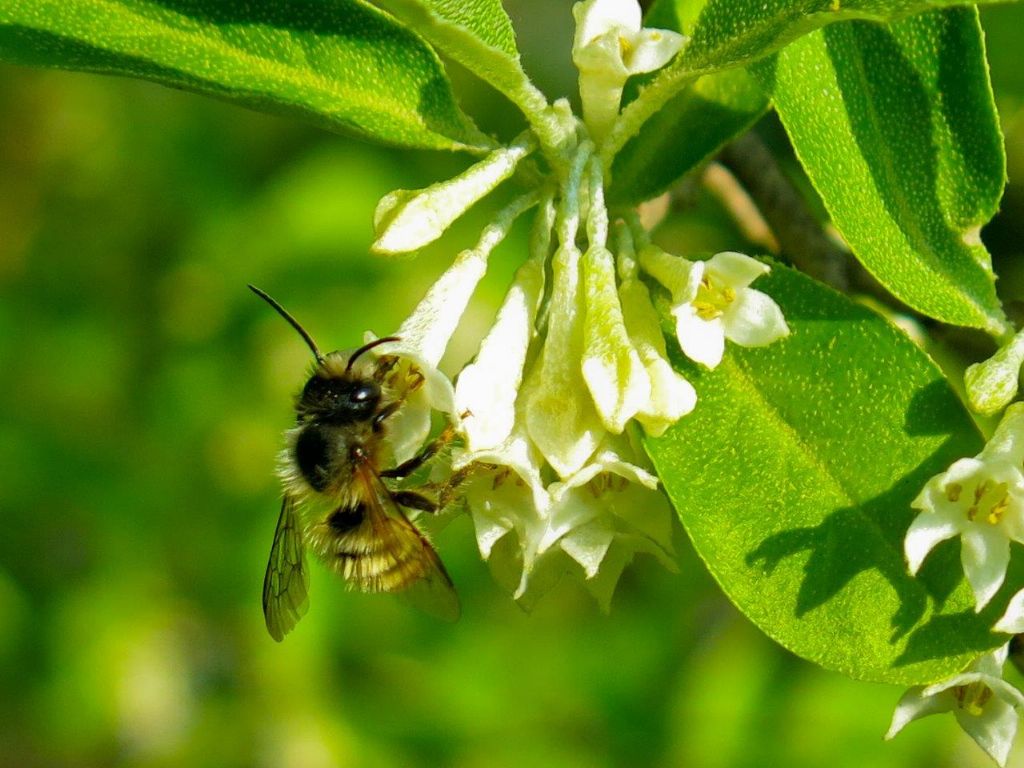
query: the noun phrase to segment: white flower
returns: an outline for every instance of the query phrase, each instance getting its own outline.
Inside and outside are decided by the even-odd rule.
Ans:
[[[461,216],[475,203],[512,175],[518,163],[534,149],[533,141],[529,135],[524,135],[508,146],[498,149],[459,175],[421,190],[395,190],[380,200],[374,215],[374,225],[377,237],[372,247],[375,252],[383,254],[398,254],[417,250],[439,238],[451,224]]]
[[[891,739],[911,721],[936,713],[953,712],[959,724],[1000,766],[1004,766],[1017,731],[1018,721],[1018,710],[1024,703],[1024,696],[1002,679],[1002,668],[1007,656],[1007,646],[1003,647],[978,659],[967,671],[930,686],[912,688],[906,692],[897,705],[886,739]]]
[[[558,214],[558,248],[551,259],[552,287],[548,303],[547,332],[539,354],[524,382],[520,396],[524,405],[525,423],[530,438],[560,477],[567,477],[580,469],[593,453],[606,431],[592,398],[585,396],[587,385],[582,372],[582,363],[585,349],[584,330],[586,307],[584,288],[581,284],[581,254],[576,242],[579,225],[579,195],[584,169],[592,147],[584,145],[574,160]]]
[[[477,246],[460,253],[451,265],[434,284],[396,333],[400,341],[378,348],[377,355],[398,355],[401,361],[389,377],[389,383],[403,400],[403,406],[389,420],[389,441],[396,461],[401,462],[411,458],[425,441],[430,431],[432,409],[443,411],[457,424],[458,416],[455,406],[455,394],[449,378],[438,370],[438,365],[480,280],[486,272],[489,255],[507,234],[516,218],[536,203],[536,195],[525,195],[507,206],[484,231]]]
[[[471,473],[461,489],[461,493],[473,518],[479,550],[485,560],[489,559],[495,544],[511,531],[518,532],[521,541],[527,539],[526,530],[538,525],[549,509],[550,499],[541,479],[542,458],[523,432],[517,429],[503,444],[492,449],[462,452],[454,457],[453,468],[457,471],[470,467]]]
[[[672,293],[672,313],[676,322],[676,333],[683,352],[690,358],[711,368],[717,367],[722,358],[726,339],[743,346],[766,346],[790,333],[779,306],[768,295],[748,287],[757,278],[771,270],[768,266],[740,253],[732,252],[718,253],[705,262],[690,262],[670,255],[654,246],[645,246],[639,256],[641,266]]]
[[[644,363],[628,332],[617,288],[615,258],[606,246],[608,231],[608,218],[604,203],[602,174],[600,163],[596,158],[591,161],[589,195],[590,212],[587,218],[588,248],[582,259],[585,308],[582,372],[604,427],[614,434],[621,434],[629,420],[651,402],[651,381]]]
[[[541,487],[539,458],[519,436],[500,451],[482,452],[457,460],[464,466],[468,457],[481,463],[464,493],[474,521],[480,550],[514,593],[515,600],[528,609],[574,565],[582,569],[586,586],[606,610],[620,573],[639,551],[657,556],[670,570],[675,568],[672,543],[672,512],[665,497],[657,490],[657,478],[637,463],[640,454],[622,437],[608,437],[597,450],[592,461],[567,480]],[[498,547],[501,541],[512,540],[516,546]]]
[[[622,314],[629,337],[645,368],[650,384],[648,401],[641,406],[635,417],[650,435],[659,436],[678,420],[693,410],[697,400],[696,392],[691,384],[670,365],[657,311],[653,305],[648,289],[639,278],[633,243],[628,227],[624,225],[619,227],[618,267],[621,280],[618,291]]]
[[[1011,540],[1024,543],[1024,475],[1021,470],[1024,453],[1024,404],[1016,404],[1009,409],[989,443],[978,457],[957,460],[945,472],[930,479],[911,506],[921,510],[907,531],[904,546],[910,572],[915,575],[927,555],[939,542],[961,535],[961,558],[965,574],[975,594],[976,609],[980,611],[991,599],[1003,583],[1009,559],[1009,544]]]
[[[606,135],[619,112],[623,87],[630,76],[653,71],[667,64],[685,44],[687,38],[673,31],[641,28],[642,19],[641,10],[636,0],[587,0],[573,6],[573,12],[577,24],[572,53],[574,62],[580,73],[579,83],[585,122],[593,138],[598,141]]]
[[[494,324],[481,344],[476,359],[459,373],[455,391],[456,406],[460,414],[465,413],[464,432],[468,449],[472,451],[494,448],[502,444],[512,434],[516,413],[516,400],[523,377],[527,353],[535,334],[534,323],[544,290],[544,262],[539,259],[531,259],[520,267],[500,309]]]

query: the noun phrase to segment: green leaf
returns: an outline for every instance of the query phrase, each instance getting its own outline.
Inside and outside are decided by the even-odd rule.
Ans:
[[[903,537],[915,513],[909,506],[926,481],[958,458],[975,454],[983,447],[980,435],[938,368],[905,335],[876,314],[793,270],[778,266],[755,284],[780,304],[793,333],[786,339],[761,349],[729,346],[724,361],[713,371],[675,361],[699,392],[696,409],[659,438],[646,438],[647,449],[696,549],[731,600],[761,629],[791,651],[822,666],[861,679],[907,684],[930,682],[957,672],[975,655],[1006,641],[988,629],[1002,613],[1013,587],[1009,584],[981,615],[973,613],[974,597],[962,577],[957,541],[947,542],[932,552],[916,580],[909,576],[902,552]]]
[[[0,60],[21,64],[115,74],[141,78],[218,97],[262,111],[299,115],[330,129],[392,144],[433,149],[478,149],[492,145],[457,107],[446,75],[436,55],[419,38],[361,0],[331,0],[319,3],[295,0],[255,3],[238,0],[7,0],[0,5]]]
[[[633,205],[661,194],[684,174],[706,161],[736,136],[746,131],[767,110],[769,102],[759,85],[745,70],[736,69],[703,77],[677,94],[653,117],[644,123],[639,133],[630,140],[616,157],[612,167],[612,182],[608,193],[609,203]]]
[[[608,198],[612,204],[633,205],[656,196],[664,191],[683,175],[707,160],[731,140],[748,129],[768,108],[768,100],[758,83],[742,68],[700,78],[682,89],[632,137],[615,158]],[[644,27],[673,30],[684,34],[691,29],[703,3],[691,0],[682,7],[674,0],[657,0],[644,18]],[[629,99],[635,98],[637,89],[633,87]]]
[[[994,3],[1002,0],[983,0],[970,4],[963,0],[707,0],[691,32],[691,40],[681,53],[645,88],[641,96],[626,108],[619,122],[609,136],[602,151],[606,167],[628,140],[638,132],[640,125],[656,113],[681,89],[698,77],[738,66],[743,66],[774,53],[800,37],[829,24],[850,19],[867,19],[884,22],[891,21],[923,11],[945,7]],[[670,0],[677,5],[679,18],[690,18],[687,8],[691,0]]]
[[[981,30],[975,9],[955,9],[911,18],[886,26],[867,23],[840,24],[807,36],[755,71],[771,94],[796,151],[836,225],[864,266],[897,297],[918,311],[949,323],[1000,331],[1006,323],[995,290],[990,258],[979,237],[980,229],[996,212],[1005,182],[1005,157],[985,60]]]
[[[554,116],[550,114],[547,99],[532,84],[522,68],[511,22],[499,0],[373,0],[376,4],[388,11],[445,55],[462,65],[506,96],[523,111],[544,146],[557,147],[567,138]]]

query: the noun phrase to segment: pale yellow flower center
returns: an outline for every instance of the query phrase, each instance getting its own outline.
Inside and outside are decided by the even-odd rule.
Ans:
[[[619,34],[618,38],[621,58],[625,63],[633,51],[633,47],[629,39]]]
[[[974,716],[980,716],[983,712],[985,706],[992,697],[993,693],[991,689],[982,682],[975,682],[970,684],[953,688],[953,694],[957,702],[957,707]]]
[[[735,298],[736,294],[734,289],[719,279],[711,275],[705,274],[699,286],[693,304],[697,314],[702,320],[711,320],[721,316]]]
[[[1000,522],[1009,505],[1008,485],[1004,483],[996,483],[987,479],[976,485],[972,492],[965,496],[963,484],[957,483],[951,483],[945,487],[946,498],[951,502],[959,502],[962,498],[969,502],[966,512],[967,520],[974,522],[986,522],[995,526]]]

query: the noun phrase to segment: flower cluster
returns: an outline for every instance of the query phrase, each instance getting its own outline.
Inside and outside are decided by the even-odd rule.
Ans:
[[[921,511],[910,526],[905,538],[905,554],[912,574],[916,574],[928,553],[939,543],[956,536],[961,536],[961,559],[966,576],[974,592],[977,611],[987,605],[1004,581],[1010,556],[1010,541],[1024,542],[1024,403],[1010,406],[992,438],[978,456],[958,460],[943,473],[930,479],[912,505]]]
[[[387,354],[400,354],[410,393],[391,430],[396,461],[410,457],[428,437],[432,410],[446,412],[462,440],[451,456],[450,470],[473,518],[480,552],[521,603],[529,605],[566,571],[577,571],[602,605],[607,605],[621,571],[638,552],[648,553],[674,568],[672,511],[638,442],[638,427],[658,436],[694,408],[698,397],[692,385],[671,366],[652,291],[667,294],[681,351],[709,368],[721,362],[726,341],[749,346],[769,344],[790,332],[776,303],[749,285],[770,268],[740,253],[721,253],[705,261],[689,261],[656,248],[631,212],[610,212],[604,201],[604,175],[597,153],[601,137],[618,114],[623,84],[630,75],[662,67],[684,44],[677,33],[641,29],[639,7],[631,0],[587,0],[574,8],[578,26],[573,55],[579,69],[585,121],[576,120],[563,105],[560,111],[575,142],[567,152],[565,169],[513,202],[485,229],[477,246],[461,253],[396,333],[401,342],[388,346]],[[390,254],[414,250],[439,237],[453,220],[510,176],[536,147],[527,134],[452,179],[420,191],[401,190],[386,197],[378,208],[376,250]],[[475,357],[451,382],[437,370],[444,350],[487,267],[488,257],[519,217],[530,211],[535,215],[529,251]]]
[[[988,443],[977,456],[956,461],[946,471],[930,479],[911,505],[921,511],[909,527],[903,545],[911,574],[916,574],[928,554],[941,542],[959,535],[961,542],[961,562],[979,612],[988,605],[1003,584],[1010,558],[1010,541],[1024,543],[1024,402],[1010,406]],[[1024,703],[1024,695],[1002,680],[1002,670],[1007,654],[1007,646],[981,657],[965,672],[931,686],[909,690],[899,702],[887,738],[891,738],[910,721],[931,714],[952,711],[961,727],[998,763],[1004,766],[1017,731],[1018,713]],[[1012,597],[1005,612],[992,629],[1009,634],[1024,634],[1024,589]]]

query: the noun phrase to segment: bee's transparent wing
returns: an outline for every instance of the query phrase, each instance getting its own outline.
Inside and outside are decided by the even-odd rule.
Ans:
[[[365,478],[372,492],[367,493],[368,518],[375,538],[382,543],[391,557],[386,571],[378,576],[378,581],[384,585],[382,591],[392,592],[424,612],[447,621],[457,621],[461,612],[460,601],[448,573],[428,538],[405,515],[381,480],[375,476]],[[405,578],[404,574],[415,574],[412,579]]]
[[[308,591],[309,577],[304,560],[304,548],[301,531],[293,500],[286,495],[283,501],[264,581],[262,602],[267,629],[274,640],[280,642],[294,627],[308,609]]]

